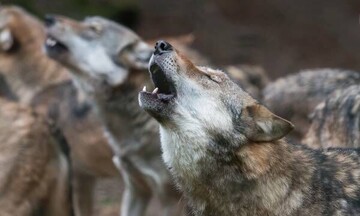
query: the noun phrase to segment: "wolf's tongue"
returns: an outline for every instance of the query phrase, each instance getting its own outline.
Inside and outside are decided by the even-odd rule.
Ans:
[[[153,64],[150,68],[151,73],[151,77],[153,81],[153,82],[158,89],[159,94],[160,93],[167,94],[172,94],[173,92],[172,86],[168,79],[167,78],[164,73],[160,68],[160,67],[155,64]]]

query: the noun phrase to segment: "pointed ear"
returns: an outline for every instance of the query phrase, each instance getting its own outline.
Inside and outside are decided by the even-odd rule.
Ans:
[[[283,137],[289,133],[294,127],[292,123],[274,114],[267,109],[263,106],[259,104],[256,104],[246,107],[246,110],[251,120],[250,128],[247,129],[247,137],[251,140],[257,142],[275,141]]]
[[[13,36],[10,30],[11,29],[5,28],[0,33],[0,46],[1,50],[6,51],[10,50],[13,45],[14,41]]]
[[[124,63],[127,67],[137,69],[147,69],[149,61],[154,50],[152,46],[151,48],[149,45],[142,41],[137,41],[137,42],[128,47],[120,52],[118,57],[119,57],[120,62]]]

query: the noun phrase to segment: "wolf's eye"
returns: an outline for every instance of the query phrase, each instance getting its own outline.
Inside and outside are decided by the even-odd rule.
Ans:
[[[100,34],[101,33],[103,29],[101,24],[99,23],[93,22],[95,23],[91,23],[89,26],[89,29],[97,34]]]
[[[208,74],[204,75],[208,78],[208,80],[212,81],[210,82],[221,83],[222,81],[222,80],[220,76],[213,74]]]

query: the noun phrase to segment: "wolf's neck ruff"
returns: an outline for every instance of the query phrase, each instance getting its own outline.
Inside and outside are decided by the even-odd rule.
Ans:
[[[306,182],[310,181],[313,171],[311,167],[306,165],[311,158],[306,151],[304,152],[296,146],[290,146],[282,140],[277,143],[253,143],[239,148],[238,152],[227,152],[219,151],[215,153],[209,149],[212,141],[206,132],[184,130],[180,131],[174,131],[160,127],[161,138],[164,161],[171,170],[180,187],[188,197],[191,204],[196,209],[204,207],[205,215],[214,215],[209,212],[216,212],[220,215],[236,215],[234,212],[242,213],[247,216],[247,206],[252,206],[250,210],[255,215],[262,213],[278,215],[291,215],[292,211],[302,205],[302,193],[309,193],[310,185],[299,185],[298,182]],[[292,197],[298,201],[288,206],[286,211],[282,212],[282,203],[287,196]],[[266,209],[266,205],[274,205],[279,206],[279,209]],[[304,165],[295,170],[293,169],[298,164]],[[294,150],[300,153],[295,155],[291,153]],[[269,177],[276,172],[276,178]],[[219,145],[218,142],[213,145]],[[289,158],[285,161],[283,158]],[[238,205],[233,208],[232,205]]]
[[[141,110],[138,104],[137,95],[138,91],[144,83],[151,83],[147,75],[144,71],[130,71],[128,81],[116,87],[106,87],[99,97],[94,97],[95,105],[99,111],[99,113],[102,117],[104,123],[109,131],[120,141],[119,144],[123,143],[119,140],[141,139],[145,136],[153,136],[158,133],[158,125],[156,121],[152,119],[149,115]],[[127,126],[119,127],[119,123]]]
[[[129,118],[129,124],[136,123],[132,121],[139,116],[148,116],[139,108],[138,103],[137,96],[137,92],[145,82],[147,85],[151,85],[151,83],[145,72],[141,71],[131,70],[128,78],[126,82],[117,86],[108,86],[103,89],[103,92],[96,94],[95,99],[98,105],[105,109],[104,111],[108,110],[111,112],[117,112],[117,114],[123,118]],[[137,124],[141,122],[136,122]]]

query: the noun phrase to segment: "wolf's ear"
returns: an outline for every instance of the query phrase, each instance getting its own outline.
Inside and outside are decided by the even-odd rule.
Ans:
[[[127,67],[137,69],[147,69],[149,61],[154,50],[154,49],[144,42],[142,41],[137,41],[137,42],[129,46],[123,50],[121,50],[118,56],[119,57],[119,61],[127,66]]]
[[[14,41],[13,36],[10,30],[11,29],[5,28],[0,33],[0,46],[1,50],[6,51],[10,50],[13,45]]]
[[[259,142],[274,141],[279,139],[283,137],[289,133],[294,127],[292,123],[280,117],[275,115],[262,105],[258,104],[254,104],[246,107],[246,111],[248,114],[251,120],[250,128],[246,128],[246,134],[249,139],[255,142]]]

